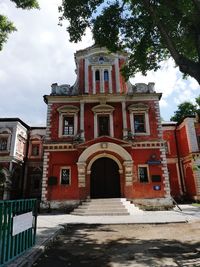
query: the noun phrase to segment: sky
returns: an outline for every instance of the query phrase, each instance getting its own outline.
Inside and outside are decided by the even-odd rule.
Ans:
[[[89,29],[80,44],[69,43],[69,36],[66,30],[67,21],[63,27],[58,26],[58,6],[62,0],[39,0],[40,10],[26,10],[17,9],[12,1],[6,0],[0,0],[0,13],[5,15],[17,26],[17,31],[9,35],[8,41],[0,52],[0,117],[18,117],[31,126],[45,126],[46,122],[46,105],[43,100],[43,95],[51,93],[51,83],[66,84],[73,85],[76,79],[74,58],[74,54],[77,50],[85,48],[93,44],[92,36]],[[173,60],[171,59],[163,63],[162,68],[156,72],[148,72],[148,76],[142,76],[139,72],[135,77],[130,79],[133,84],[141,82],[142,83],[155,82],[155,86],[156,92],[162,93],[162,98],[160,102],[161,116],[164,120],[168,121],[177,108],[177,105],[184,101],[190,101],[194,103],[195,99],[200,93],[200,88],[197,82],[191,78],[184,80],[181,73],[174,66]]]

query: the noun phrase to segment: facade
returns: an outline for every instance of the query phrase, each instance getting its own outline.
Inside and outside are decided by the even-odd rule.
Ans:
[[[66,205],[76,205],[81,200],[91,198],[125,197],[132,200],[136,203],[167,206],[171,205],[169,180],[165,149],[165,143],[163,139],[159,105],[161,94],[154,92],[154,83],[133,85],[123,79],[120,70],[126,59],[126,54],[111,54],[106,49],[93,46],[75,53],[75,58],[77,70],[77,79],[74,86],[53,84],[51,94],[43,97],[48,106],[47,121],[47,128],[44,146],[44,157],[42,191],[42,204],[54,208]]]
[[[178,200],[187,199],[200,200],[200,123],[198,118],[190,117],[184,119],[182,123],[178,125],[174,122],[161,122],[159,104],[161,94],[155,92],[153,83],[146,84],[142,83],[132,85],[129,81],[125,82],[120,71],[126,59],[126,54],[120,53],[113,54],[106,49],[93,46],[75,53],[77,80],[73,86],[52,84],[51,93],[44,96],[44,100],[48,107],[46,127],[30,127],[18,118],[0,118],[0,199],[35,198],[40,199],[42,208],[66,208],[75,206],[83,200],[93,198],[127,198],[137,204],[164,207],[172,206],[172,197]]]

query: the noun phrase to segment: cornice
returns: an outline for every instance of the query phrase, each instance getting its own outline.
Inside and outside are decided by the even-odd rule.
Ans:
[[[131,95],[123,94],[107,94],[83,95],[71,96],[45,95],[44,98],[46,103],[76,103],[74,102],[94,103],[101,102],[103,97],[105,102],[119,102],[124,101],[128,102],[128,101],[132,102],[141,101],[153,101],[158,100],[160,99],[162,94],[160,93],[136,93]]]

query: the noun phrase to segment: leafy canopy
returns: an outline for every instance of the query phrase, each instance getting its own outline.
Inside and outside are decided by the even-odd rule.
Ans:
[[[200,83],[200,0],[180,0],[176,1],[162,0],[62,0],[62,4],[59,9],[60,13],[60,23],[66,19],[70,22],[67,28],[70,35],[70,40],[74,42],[79,42],[89,26],[92,30],[93,36],[96,44],[107,47],[110,51],[125,50],[129,53],[129,59],[124,70],[126,78],[140,71],[144,74],[149,70],[157,70],[160,66],[160,62],[172,56],[184,75],[189,75],[193,77]]]
[[[8,40],[8,35],[13,32],[17,30],[13,23],[5,16],[0,14],[0,52],[3,48],[4,43]],[[37,0],[9,0],[15,3],[17,8],[27,9],[38,8],[39,8],[39,4],[38,4]]]
[[[195,99],[196,100],[196,104],[192,104],[191,102],[186,101],[178,105],[178,110],[174,112],[174,117],[173,115],[170,119],[171,121],[175,121],[179,123],[182,122],[185,117],[192,116],[196,115],[196,113],[199,113],[200,103],[200,96]]]

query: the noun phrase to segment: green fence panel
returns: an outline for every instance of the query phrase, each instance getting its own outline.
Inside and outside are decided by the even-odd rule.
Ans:
[[[0,266],[3,266],[17,257],[33,246],[35,244],[36,236],[37,214],[37,199],[23,199],[21,200],[12,200],[0,201]],[[32,222],[32,227],[23,230],[23,221],[17,224],[16,219],[22,218],[23,216],[31,218]],[[14,226],[21,227],[20,223],[22,224],[22,229],[20,230],[18,229],[14,234]]]

